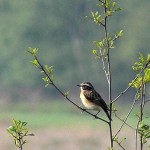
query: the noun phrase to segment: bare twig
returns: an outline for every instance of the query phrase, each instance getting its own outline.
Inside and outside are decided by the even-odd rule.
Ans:
[[[103,67],[103,70],[105,74],[108,84],[109,83],[109,79],[108,74],[106,68],[105,62],[103,57],[102,55],[101,59]],[[100,54],[103,55],[101,50],[100,49]]]
[[[126,125],[132,129],[134,130],[136,129],[127,123],[123,121],[125,120],[122,119],[115,113],[116,118],[120,120],[120,121],[125,123],[125,125]]]
[[[120,144],[120,143],[116,143],[124,150],[126,149]]]
[[[20,150],[23,150],[23,145],[21,139],[22,141],[21,133],[18,133],[19,136],[18,139],[19,144],[20,148],[19,146]]]
[[[135,137],[136,141],[135,140],[136,150],[138,150],[138,127],[140,123],[140,120],[138,120],[136,127]]]
[[[105,25],[101,22],[105,21],[102,19],[101,21],[97,20],[96,20],[98,24],[103,26]],[[86,17],[88,18],[92,20],[94,19],[91,17]]]
[[[136,97],[135,97],[131,107],[124,120],[123,121],[123,122],[119,129],[114,136],[114,138],[118,135],[121,130],[126,123],[127,120],[133,109],[135,105],[136,101]]]
[[[145,103],[150,102],[150,99],[146,100],[145,99]]]

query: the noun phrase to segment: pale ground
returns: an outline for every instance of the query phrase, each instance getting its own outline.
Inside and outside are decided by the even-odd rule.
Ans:
[[[104,130],[100,128],[98,131],[98,129],[94,130],[93,128],[74,128],[67,127],[59,129],[51,128],[43,128],[34,130],[30,130],[36,135],[33,137],[28,137],[26,138],[28,142],[24,147],[23,150],[108,150],[109,142],[109,133],[106,128]],[[7,133],[6,128],[9,126],[6,124],[2,124],[1,122],[0,127],[0,150],[19,150],[19,149],[15,147],[12,138]],[[132,132],[124,131],[120,136],[129,138],[124,143],[124,147],[126,147],[126,150],[135,150],[134,132]],[[120,150],[123,148],[117,147],[119,148],[115,148],[115,150]],[[144,149],[144,150],[148,150],[148,144]],[[149,144],[150,146],[150,141]]]

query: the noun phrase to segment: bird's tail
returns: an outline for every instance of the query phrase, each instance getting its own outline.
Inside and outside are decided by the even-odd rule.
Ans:
[[[112,121],[110,114],[109,115],[108,110],[104,110],[109,120]]]

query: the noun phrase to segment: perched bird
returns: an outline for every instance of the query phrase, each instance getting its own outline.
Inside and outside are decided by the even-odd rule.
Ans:
[[[98,111],[96,115],[100,112],[101,108],[103,109],[110,121],[111,119],[110,114],[108,112],[109,109],[108,109],[107,105],[98,92],[97,93],[93,86],[90,82],[84,82],[76,86],[79,86],[81,90],[80,95],[81,100],[84,106],[89,109],[96,110]]]

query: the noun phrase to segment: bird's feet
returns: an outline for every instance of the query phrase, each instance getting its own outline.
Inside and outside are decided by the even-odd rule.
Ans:
[[[94,117],[94,119],[98,119],[99,118],[96,114]]]
[[[81,113],[85,112],[87,109],[82,108],[82,109]]]

